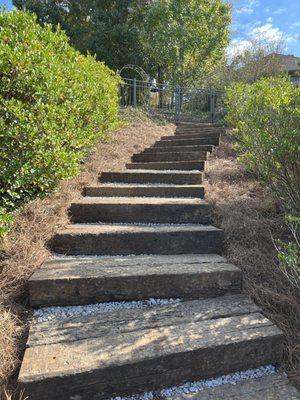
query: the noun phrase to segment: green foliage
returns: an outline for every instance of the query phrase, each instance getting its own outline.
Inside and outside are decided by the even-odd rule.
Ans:
[[[117,89],[118,79],[107,67],[90,56],[85,57],[71,47],[65,34],[59,30],[53,32],[50,26],[41,27],[34,16],[24,12],[14,11],[9,13],[5,12],[0,15],[0,193],[1,207],[10,212],[26,201],[47,193],[55,188],[60,180],[73,176],[78,172],[80,163],[97,139],[104,137],[105,133],[118,123],[118,93]]]
[[[221,0],[217,0],[213,2],[205,0],[157,0],[146,8],[142,22],[141,31],[141,40],[147,55],[154,68],[158,70],[163,78],[180,85],[188,85],[198,80],[222,59],[229,40],[229,25],[231,21],[231,9],[229,5]]]
[[[287,216],[294,241],[284,246],[281,242],[279,255],[280,265],[287,270],[297,271],[299,280],[299,244],[300,226],[299,222],[300,214],[300,88],[295,88],[287,77],[275,77],[273,78],[264,78],[251,85],[239,83],[233,84],[227,88],[227,97],[226,101],[228,110],[227,121],[235,129],[234,131],[237,136],[237,142],[236,146],[243,164],[249,169],[256,172],[262,180],[268,184],[273,190]],[[298,267],[293,269],[292,265],[298,263]]]
[[[224,54],[229,38],[230,13],[231,7],[223,0],[157,0],[153,1],[145,0],[87,0],[83,1],[73,0],[13,0],[14,5],[21,9],[26,9],[37,13],[39,23],[51,22],[55,26],[59,23],[70,38],[73,45],[83,53],[89,52],[96,55],[98,59],[105,61],[110,68],[119,69],[127,64],[135,64],[140,66],[153,76],[157,76],[159,82],[166,81],[183,85],[193,83],[201,78],[219,62]]]
[[[92,54],[96,54],[98,60],[104,61],[109,67],[115,70],[120,68],[126,64],[140,64],[142,61],[142,56],[137,27],[133,22],[133,9],[137,0],[86,0],[82,1],[74,0],[14,0],[13,4],[20,9],[25,9],[35,13],[40,24],[50,23],[54,26],[60,25],[70,38],[72,45],[84,54],[88,52]]]

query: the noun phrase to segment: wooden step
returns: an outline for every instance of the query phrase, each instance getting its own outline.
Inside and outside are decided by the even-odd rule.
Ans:
[[[203,135],[217,134],[221,134],[225,131],[223,129],[219,128],[189,128],[179,129],[177,128],[174,133],[176,135],[183,135],[196,134]]]
[[[207,132],[197,132],[193,131],[190,133],[178,133],[178,132],[173,135],[169,136],[162,136],[160,140],[176,140],[185,139],[183,140],[189,139],[193,139],[212,138],[219,138],[220,136],[220,132],[215,131]]]
[[[91,186],[85,188],[84,193],[87,196],[103,196],[114,197],[112,196],[121,197],[139,197],[143,196],[148,197],[171,197],[204,198],[204,187],[199,185],[165,185],[161,184],[155,185],[156,184],[151,185],[117,184],[102,184],[104,185]]]
[[[198,185],[202,183],[203,179],[203,175],[201,172],[181,171],[153,171],[151,170],[147,171],[131,170],[133,171],[113,172],[104,172],[100,174],[100,182],[105,183],[142,183],[157,183],[181,185],[187,184],[188,185]]]
[[[207,224],[211,223],[211,208],[208,203],[201,199],[171,198],[122,197],[120,198],[115,197],[107,198],[109,197],[97,198],[93,197],[89,198],[86,197],[71,204],[70,211],[72,221],[79,223],[104,222],[147,223],[178,223]]]
[[[173,396],[170,400],[248,400],[300,400],[300,392],[294,387],[290,383],[287,378],[279,374],[274,374],[269,376],[240,382],[235,385],[229,384],[223,385],[215,388],[209,389],[193,394],[185,394],[177,396]]]
[[[168,140],[162,140],[155,142],[153,146],[155,147],[176,146],[189,146],[210,145],[218,145],[219,143],[219,138],[209,137],[198,139],[188,139]]]
[[[131,159],[134,162],[156,162],[179,161],[204,161],[208,160],[209,152],[200,152],[192,151],[190,152],[176,152],[154,153],[146,153],[134,154]]]
[[[205,161],[175,161],[167,162],[164,161],[160,162],[150,162],[140,163],[142,162],[136,163],[130,163],[126,164],[126,168],[129,169],[135,169],[135,170],[139,169],[150,170],[175,170],[179,171],[184,170],[189,170],[193,171],[197,170],[202,171],[205,169]]]
[[[241,292],[241,270],[217,255],[198,255],[156,256],[139,256],[87,258],[60,258],[49,260],[33,274],[29,281],[30,302],[32,306],[75,305],[114,301],[143,300],[151,298],[170,298],[197,299],[237,293]]]
[[[55,234],[50,243],[52,250],[58,253],[72,255],[105,255],[160,254],[187,254],[218,253],[221,251],[222,237],[222,231],[212,226],[202,225],[152,225],[104,224],[76,224],[69,225],[64,229]]]
[[[212,145],[200,145],[194,146],[196,145],[182,146],[173,146],[173,144],[169,146],[161,147],[157,146],[144,149],[143,153],[141,154],[154,153],[164,152],[169,153],[188,152],[201,151],[212,152],[216,146]]]
[[[93,316],[70,317],[62,321],[54,322],[34,323],[31,327],[28,345],[19,376],[19,383],[31,400],[55,400],[59,399],[104,400],[112,396],[142,392],[179,384],[189,380],[204,379],[276,362],[280,359],[283,336],[282,332],[256,310],[249,301],[239,296],[237,302],[231,297],[195,301],[172,305],[139,310],[124,310]]]

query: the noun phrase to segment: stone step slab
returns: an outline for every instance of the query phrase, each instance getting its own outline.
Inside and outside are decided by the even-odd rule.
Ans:
[[[287,378],[279,374],[274,374],[269,376],[240,382],[235,385],[229,384],[224,385],[211,389],[207,389],[198,393],[174,396],[168,400],[239,400],[300,400],[300,392],[294,387],[290,383]]]
[[[211,223],[211,209],[210,205],[201,199],[171,198],[154,198],[136,197],[128,198],[124,197],[118,198],[110,197],[98,198],[92,197],[90,198],[86,197],[71,204],[70,209],[71,221],[77,223],[105,222],[112,223],[159,223],[178,224],[182,223],[203,224],[207,224]]]
[[[165,161],[160,162],[147,162],[141,163],[143,162],[133,163],[127,163],[126,166],[127,169],[132,169],[136,170],[140,169],[147,170],[175,170],[180,171],[185,170],[196,171],[194,170],[203,171],[206,165],[205,161],[170,161],[172,162]]]
[[[189,146],[210,145],[219,145],[219,138],[209,137],[202,137],[204,138],[196,139],[188,139],[162,140],[155,142],[153,146],[155,147],[182,146]]]
[[[156,146],[157,147],[151,147],[144,149],[143,153],[141,154],[156,153],[162,153],[160,152],[169,153],[176,153],[181,152],[179,153],[188,152],[210,152],[210,153],[214,150],[215,146],[213,145],[199,145],[179,146],[175,146],[171,145],[173,146],[160,147]]]
[[[156,162],[179,161],[204,161],[208,160],[209,152],[203,152],[192,151],[188,152],[176,152],[154,153],[146,153],[134,154],[131,158],[132,162],[139,162],[143,163],[148,162]]]
[[[77,399],[86,400],[103,400],[113,396],[148,391],[179,384],[189,380],[204,379],[275,362],[281,357],[283,333],[263,316],[253,310],[246,314],[242,312],[251,305],[238,306],[235,315],[227,316],[226,304],[215,307],[211,304],[209,308],[200,301],[196,304],[184,304],[181,309],[176,307],[139,310],[138,317],[136,310],[128,316],[124,311],[112,313],[106,317],[104,313],[98,316],[72,318],[56,323],[52,321],[39,326],[32,326],[29,341],[19,376],[19,383],[31,400]],[[210,314],[211,319],[205,319],[205,310]],[[186,314],[183,306],[188,306]]]
[[[176,259],[174,256],[136,256],[101,258],[60,258],[49,260],[33,274],[29,281],[30,305],[35,307],[46,306],[58,306],[88,304],[100,302],[142,300],[153,298],[170,298],[197,299],[237,293],[241,291],[242,278],[240,269],[224,261],[218,255],[178,255]]]
[[[109,224],[76,224],[69,225],[64,229],[56,233],[49,243],[52,250],[57,253],[68,255],[130,255],[134,254],[138,255],[143,254],[183,254],[220,253],[222,244],[222,230],[208,225],[151,225]]]
[[[146,170],[148,171],[140,170],[131,170],[133,171],[113,172],[102,172],[99,178],[100,182],[105,183],[142,183],[140,184],[148,183],[156,183],[182,185],[200,185],[203,181],[203,175],[201,172],[181,171],[160,171]]]
[[[140,184],[141,185],[127,184],[102,184],[104,185],[90,186],[85,188],[84,193],[85,196],[97,197],[99,196],[114,197],[112,196],[121,197],[161,197],[200,198],[204,198],[204,187],[200,185],[180,185],[150,184],[146,185]]]

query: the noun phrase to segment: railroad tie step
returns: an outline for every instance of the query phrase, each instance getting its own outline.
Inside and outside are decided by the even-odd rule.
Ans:
[[[228,296],[212,299],[189,301],[177,304],[137,310],[121,310],[109,313],[74,317],[70,316],[58,321],[40,322],[32,323],[28,344],[19,376],[19,383],[31,400],[54,400],[61,399],[102,400],[115,396],[136,393],[168,387],[192,380],[204,379],[267,364],[275,363],[280,359],[283,337],[282,332],[263,316],[251,302],[240,296],[236,297]]]
[[[159,183],[166,184],[185,185],[183,184],[192,185],[197,185],[202,184],[203,180],[203,173],[196,171],[158,171],[146,170],[148,171],[140,170],[131,170],[133,171],[113,172],[102,172],[99,178],[101,183],[142,183],[140,184],[149,183]]]
[[[210,152],[210,153],[214,150],[215,146],[213,145],[183,145],[180,144],[180,146],[178,145],[174,146],[172,142],[172,145],[170,145],[163,147],[156,146],[154,147],[145,148],[142,154],[155,153],[178,153],[199,151],[201,152],[205,151],[206,152]]]
[[[107,198],[109,197],[86,197],[71,204],[70,213],[72,221],[76,223],[93,223],[97,222],[120,223],[142,223],[193,224],[207,224],[211,223],[211,208],[209,204],[202,199],[172,198],[123,197],[119,198],[115,197]]]
[[[205,165],[206,165],[205,161],[171,161],[165,162],[167,161],[164,161],[160,162],[147,162],[129,163],[125,164],[127,169],[132,169],[136,170],[140,169],[147,170],[175,170],[179,171],[186,170],[191,170],[196,171],[194,170],[202,171],[205,169]]]
[[[169,400],[247,400],[300,400],[300,393],[296,388],[291,385],[286,377],[282,375],[274,373],[272,375],[259,378],[255,378],[243,381],[234,384],[229,384],[221,385],[218,387],[207,389],[195,394],[184,394],[172,396]]]
[[[92,197],[137,197],[164,197],[171,198],[169,197],[192,198],[204,198],[204,187],[200,185],[189,185],[155,184],[108,184],[86,187],[84,190],[84,195]]]
[[[176,140],[185,139],[183,140],[190,139],[196,139],[211,138],[215,139],[220,137],[220,132],[212,131],[214,132],[204,132],[206,133],[201,132],[181,133],[175,133],[174,135],[166,136],[162,136],[160,140]]]
[[[182,152],[148,153],[143,152],[139,154],[134,154],[131,158],[132,162],[142,162],[140,163],[149,162],[158,162],[181,161],[204,161],[208,160],[209,152],[205,151],[201,152],[193,151],[188,152]]]
[[[207,255],[147,256],[106,257],[92,258],[85,257],[79,258],[61,257],[47,261],[44,265],[33,274],[29,281],[30,304],[35,307],[48,306],[59,306],[87,304],[103,302],[141,300],[152,298],[167,298],[198,299],[238,293],[241,291],[241,270],[228,262],[223,258],[217,255]]]
[[[161,224],[154,225],[140,224],[73,224],[56,233],[50,241],[49,244],[53,252],[68,255],[130,255],[134,254],[138,255],[143,254],[183,254],[220,253],[222,246],[222,230],[209,225],[173,224],[169,225]]]
[[[209,137],[203,137],[205,138],[195,139],[180,139],[174,138],[177,140],[162,140],[155,142],[154,147],[168,147],[174,146],[172,147],[179,146],[189,146],[210,145],[218,145],[219,143],[219,138]]]

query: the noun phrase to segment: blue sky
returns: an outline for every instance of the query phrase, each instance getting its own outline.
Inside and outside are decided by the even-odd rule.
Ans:
[[[232,36],[230,51],[238,51],[246,47],[249,40],[258,36],[267,38],[270,42],[282,39],[285,44],[285,53],[293,54],[300,57],[300,0],[229,0],[233,5],[234,13],[233,13]],[[0,0],[0,5],[5,5],[11,9],[11,0]]]

